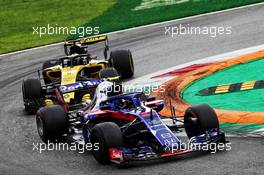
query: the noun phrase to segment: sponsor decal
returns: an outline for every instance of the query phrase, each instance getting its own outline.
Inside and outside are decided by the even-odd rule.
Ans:
[[[78,89],[87,87],[99,85],[98,84],[102,81],[98,80],[92,80],[90,81],[86,81],[72,84],[68,85],[64,85],[60,86],[60,90],[62,93],[74,91]]]

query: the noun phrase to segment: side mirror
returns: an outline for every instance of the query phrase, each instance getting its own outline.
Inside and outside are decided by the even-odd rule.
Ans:
[[[156,110],[156,112],[160,112],[164,107],[164,103],[159,103],[161,104],[157,104],[155,108],[152,108]]]
[[[164,107],[164,101],[163,100],[155,101],[152,100],[152,101],[146,103],[146,107],[147,105],[148,107],[153,109],[157,112],[160,112]]]
[[[146,101],[148,102],[156,100],[156,98],[154,97],[147,97]]]

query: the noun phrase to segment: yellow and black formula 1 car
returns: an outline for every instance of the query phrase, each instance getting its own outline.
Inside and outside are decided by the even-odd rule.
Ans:
[[[22,88],[25,110],[31,113],[35,113],[40,107],[51,104],[57,103],[58,99],[54,98],[57,86],[65,85],[98,79],[113,77],[119,77],[123,79],[132,77],[134,73],[134,66],[131,52],[128,50],[122,50],[112,51],[109,58],[107,58],[107,53],[109,49],[107,36],[97,36],[99,37],[94,37],[75,40],[67,41],[64,44],[66,56],[55,60],[50,60],[43,63],[42,69],[38,71],[39,75],[39,79],[28,79],[23,81]],[[90,54],[87,50],[88,45],[94,44],[103,41],[105,42],[104,59],[97,59],[97,57]],[[74,93],[68,93],[63,96],[65,103],[73,104],[78,95]],[[45,85],[41,85],[40,76],[42,74]],[[84,95],[91,96],[94,94],[90,93]]]
[[[69,77],[66,84],[66,80],[62,83],[51,83],[47,85],[42,85],[40,79],[33,78],[27,79],[22,82],[22,87],[23,99],[25,110],[28,114],[33,114],[37,112],[39,108],[46,106],[54,105],[55,104],[60,105],[67,111],[71,111],[79,109],[84,107],[90,103],[94,97],[94,93],[96,88],[101,82],[106,81],[114,81],[119,82],[120,76],[114,68],[105,68],[100,70],[98,74],[99,78],[90,78],[76,79],[76,81],[70,81],[72,77]],[[77,92],[73,90],[78,89]],[[63,92],[67,91],[67,93],[61,93]]]
[[[98,36],[96,37],[84,38],[82,39],[66,41],[64,45],[65,52],[67,56],[56,60],[47,61],[43,63],[43,71],[42,73],[46,84],[50,83],[55,80],[60,80],[62,84],[66,84],[73,83],[77,79],[81,77],[94,78],[98,78],[98,72],[103,69],[107,67],[111,67],[115,68],[123,80],[124,79],[131,78],[134,74],[134,66],[132,56],[130,50],[117,50],[111,52],[108,59],[108,51],[109,49],[107,36]],[[104,55],[105,59],[98,59],[97,56],[93,56],[89,53],[88,49],[88,45],[99,43],[100,42],[105,42]]]

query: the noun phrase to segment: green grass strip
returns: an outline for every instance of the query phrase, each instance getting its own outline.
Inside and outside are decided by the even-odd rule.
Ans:
[[[1,23],[0,28],[0,53],[4,53],[27,48],[38,46],[61,41],[67,38],[76,38],[78,35],[73,35],[69,36],[65,35],[46,35],[40,38],[38,35],[32,35],[33,31],[32,27],[37,26],[47,26],[47,24],[72,27],[99,26],[101,33],[109,32],[148,24],[180,18],[204,13],[226,9],[255,3],[262,2],[263,0],[192,0],[183,3],[165,6],[161,6],[153,8],[135,11],[131,10],[133,9],[141,4],[141,0],[96,0],[98,1],[90,0],[35,0],[0,0],[0,19]]]
[[[230,93],[221,94],[206,96],[201,96],[196,94],[202,89],[221,84],[231,84],[240,82],[244,82],[264,79],[264,75],[262,72],[264,61],[264,59],[257,59],[252,61],[242,64],[235,65],[219,71],[207,76],[197,80],[188,85],[181,93],[183,99],[189,103],[194,104],[200,104],[204,103],[208,104],[213,107],[218,109],[231,110],[245,111],[264,112],[263,98],[264,96],[264,89],[259,89],[247,91],[242,91]]]
[[[46,26],[49,24],[53,26],[72,27],[76,26],[77,27],[99,16],[103,15],[105,11],[112,7],[118,0],[62,0],[1,0],[0,3],[0,53],[10,52],[13,51],[47,44],[62,41],[68,37],[68,35],[45,35],[40,38],[39,35],[33,35],[33,27],[42,26]]]
[[[227,0],[190,0],[184,3],[177,4],[173,5],[163,6],[147,9],[135,11],[130,11],[141,4],[141,0],[135,0],[131,1],[123,0],[119,0],[119,2],[109,10],[101,16],[87,23],[86,26],[93,25],[100,25],[101,29],[101,32],[108,32],[118,30],[150,24],[175,19],[196,15],[204,13],[212,12],[245,5],[261,2],[264,0],[231,0],[233,1]]]

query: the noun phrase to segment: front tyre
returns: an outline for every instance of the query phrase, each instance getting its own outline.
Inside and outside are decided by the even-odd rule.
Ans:
[[[31,114],[31,113],[35,113],[39,107],[38,100],[38,99],[42,98],[42,89],[41,85],[40,80],[36,79],[26,79],[28,80],[23,80],[22,85],[22,89],[23,99],[25,108],[25,112],[26,111]]]
[[[59,65],[59,60],[47,60],[49,61],[45,61],[42,65],[42,68],[43,70],[54,66]]]
[[[95,143],[99,143],[99,149],[97,150],[93,150],[92,152],[95,159],[101,164],[106,164],[110,163],[109,148],[115,148],[122,147],[123,145],[123,138],[122,133],[118,125],[112,122],[103,122],[105,123],[100,123],[95,125],[91,132],[90,139],[91,143],[94,145]]]
[[[42,90],[40,81],[37,79],[27,79],[22,82],[22,87],[23,99],[27,99],[40,98],[42,97]]]
[[[184,116],[184,125],[186,132],[187,136],[190,138],[194,136],[196,136],[201,135],[206,133],[206,131],[213,129],[219,129],[219,122],[216,114],[213,108],[206,104],[201,104],[199,105],[195,105],[187,109]]]
[[[43,142],[47,143],[49,141],[58,141],[62,139],[64,134],[67,134],[68,130],[68,118],[66,113],[61,106],[57,105],[53,105],[49,106],[46,106],[42,108],[37,112],[36,117],[37,130],[40,137],[43,141]]]

